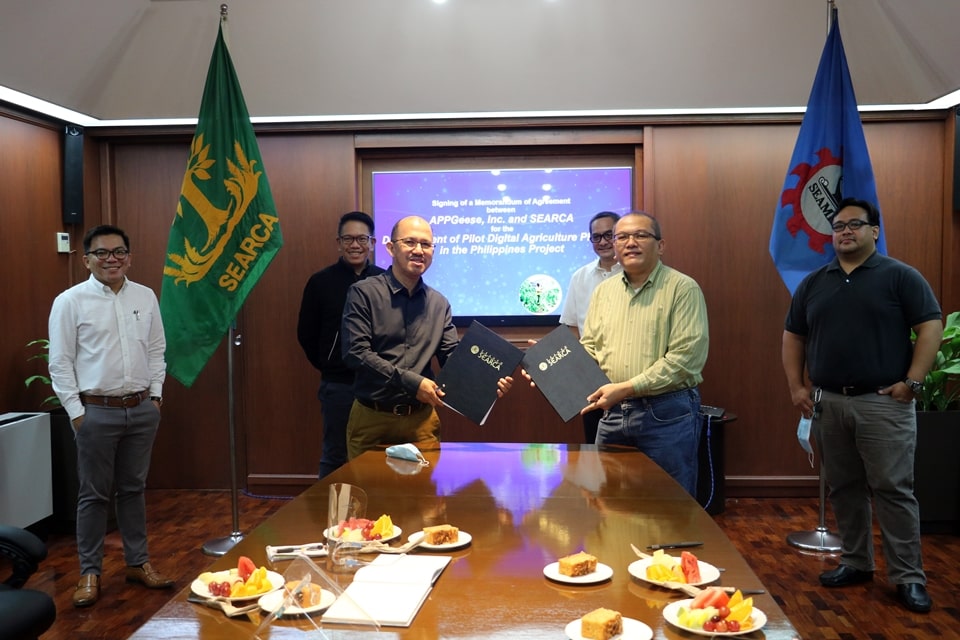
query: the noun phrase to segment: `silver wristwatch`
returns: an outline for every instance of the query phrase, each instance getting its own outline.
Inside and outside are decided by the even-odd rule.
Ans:
[[[911,379],[908,377],[903,380],[903,381],[911,390],[914,395],[918,395],[922,394],[924,388],[922,382],[916,381]]]

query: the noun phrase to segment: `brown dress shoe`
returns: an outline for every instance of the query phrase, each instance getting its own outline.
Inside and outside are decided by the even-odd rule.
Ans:
[[[164,576],[154,569],[148,562],[139,567],[133,566],[128,566],[126,570],[126,580],[129,582],[138,582],[149,588],[154,589],[170,588],[174,585],[174,581]]]
[[[76,607],[85,607],[93,605],[98,600],[100,589],[100,576],[95,574],[84,574],[81,578],[73,595],[73,605]]]

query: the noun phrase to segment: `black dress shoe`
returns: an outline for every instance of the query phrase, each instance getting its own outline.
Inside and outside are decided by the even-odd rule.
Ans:
[[[907,609],[914,612],[923,613],[929,612],[932,607],[932,601],[927,592],[925,585],[918,583],[897,584],[897,593],[900,600]]]
[[[836,569],[820,574],[819,579],[822,585],[828,587],[838,587],[856,584],[866,582],[872,580],[873,576],[873,571],[861,571],[850,566],[841,564]]]

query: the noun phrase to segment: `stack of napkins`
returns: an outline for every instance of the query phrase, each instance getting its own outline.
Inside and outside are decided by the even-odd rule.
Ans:
[[[357,571],[353,581],[323,615],[322,620],[326,623],[375,623],[380,626],[409,627],[440,574],[450,561],[451,556],[425,555],[402,555],[396,556],[382,555]]]

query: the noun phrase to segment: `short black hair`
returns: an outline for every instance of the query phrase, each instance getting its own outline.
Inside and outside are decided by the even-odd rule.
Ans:
[[[88,230],[84,236],[83,241],[83,245],[84,253],[89,252],[93,239],[100,236],[111,235],[119,235],[123,240],[125,247],[130,251],[130,244],[128,235],[121,228],[111,225],[99,225]]]
[[[632,216],[630,215],[645,217],[651,220],[654,233],[654,238],[661,241],[662,237],[661,228],[658,220],[653,214],[640,210],[633,210],[623,215],[623,217]]]
[[[360,211],[351,211],[341,216],[338,226],[338,236],[340,235],[345,224],[351,221],[356,221],[365,224],[369,229],[370,236],[374,234],[374,223],[372,218],[367,213]]]
[[[592,232],[592,224],[599,219],[608,218],[612,220],[614,224],[620,219],[620,215],[614,212],[608,211],[601,211],[593,216],[590,220],[588,224],[588,231]]]
[[[847,207],[857,207],[864,210],[867,214],[868,218],[868,223],[872,226],[880,226],[880,214],[878,208],[872,203],[866,200],[860,199],[853,197],[845,197],[837,204],[837,214],[841,210]]]

